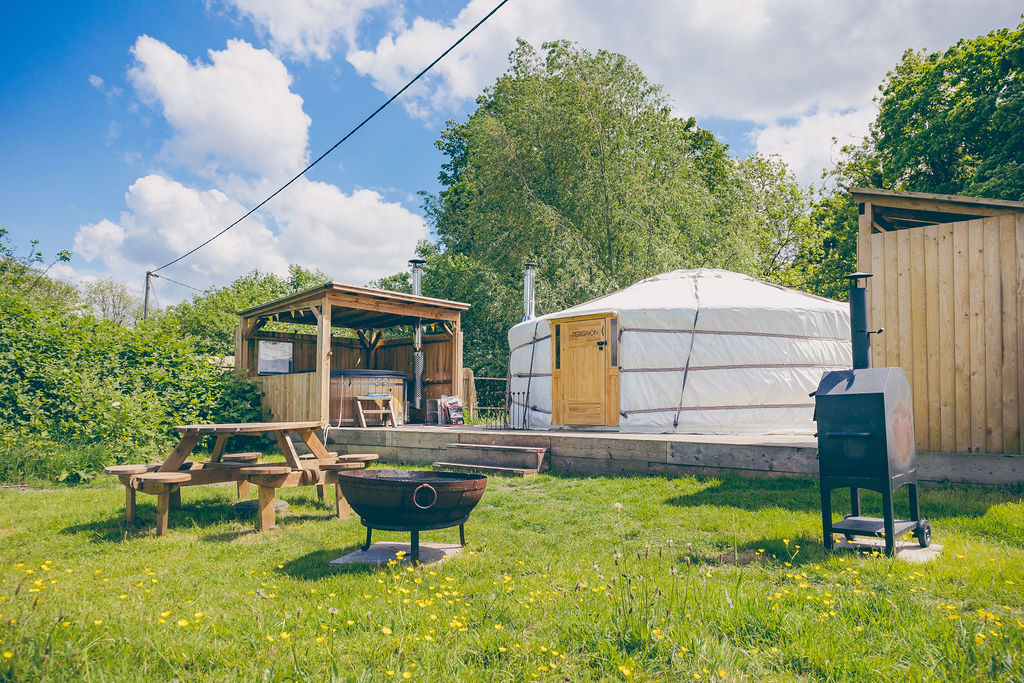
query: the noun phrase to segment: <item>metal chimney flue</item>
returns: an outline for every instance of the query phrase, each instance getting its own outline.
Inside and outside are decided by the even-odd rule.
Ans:
[[[422,326],[418,318],[414,333],[413,376],[413,407],[417,410],[422,409],[424,359],[422,349]],[[421,284],[423,267],[426,262],[422,259],[410,259],[413,294],[418,296],[422,295]]]
[[[524,265],[524,278],[523,293],[524,315],[522,321],[528,321],[535,318],[535,286],[536,268],[538,264],[529,262]]]
[[[883,333],[883,328],[876,331],[870,330],[867,303],[867,279],[874,276],[870,273],[856,272],[845,277],[849,280],[849,297],[852,351],[852,368],[857,369],[871,368],[870,353],[870,335]]]

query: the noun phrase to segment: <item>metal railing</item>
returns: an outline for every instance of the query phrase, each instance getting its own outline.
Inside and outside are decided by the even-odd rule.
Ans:
[[[525,401],[526,397],[525,392],[508,392],[508,379],[502,378],[476,377],[475,382],[477,405],[477,415],[484,428],[493,429],[523,429],[527,428]]]

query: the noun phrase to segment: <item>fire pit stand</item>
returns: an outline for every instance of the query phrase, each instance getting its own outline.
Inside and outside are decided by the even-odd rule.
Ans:
[[[460,545],[465,546],[464,524],[483,494],[488,478],[478,474],[413,470],[364,470],[338,472],[338,484],[353,510],[358,514],[367,531],[363,551],[370,550],[373,530],[411,532],[410,558],[414,564],[419,561],[419,532],[459,526]]]
[[[383,525],[379,523],[369,526],[364,520],[363,524],[366,528],[366,541],[362,548],[363,552],[370,549],[373,529],[388,531],[410,532],[411,536],[410,551],[410,559],[415,565],[419,560],[419,535],[420,531],[448,528],[457,524],[459,528],[459,543],[463,548],[466,544],[465,539],[464,524],[468,519],[468,515],[452,523],[444,523],[433,525]]]

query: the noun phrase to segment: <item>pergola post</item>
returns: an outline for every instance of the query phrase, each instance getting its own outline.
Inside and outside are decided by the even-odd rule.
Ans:
[[[332,332],[331,317],[331,304],[329,296],[325,295],[318,307],[314,306],[312,310],[317,319],[316,370],[319,389],[319,409],[314,411],[315,419],[329,420],[330,402],[330,384]]]
[[[464,401],[468,398],[463,396],[463,335],[461,330],[460,317],[458,314],[451,324],[451,349],[452,357],[451,362],[452,382],[452,395],[458,396]]]

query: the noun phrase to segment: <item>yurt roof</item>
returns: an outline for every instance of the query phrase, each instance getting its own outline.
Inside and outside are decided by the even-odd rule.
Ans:
[[[547,314],[537,319],[550,319],[629,311],[682,309],[692,311],[697,305],[704,310],[717,308],[742,309],[818,310],[841,311],[847,308],[846,304],[756,279],[746,275],[722,269],[680,269],[651,277],[623,289],[564,310]]]

